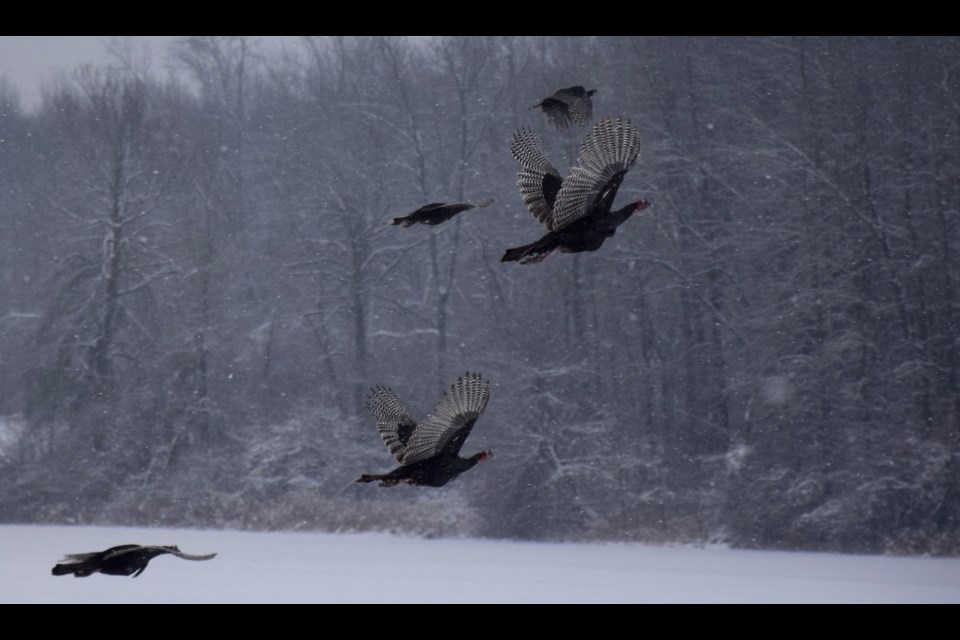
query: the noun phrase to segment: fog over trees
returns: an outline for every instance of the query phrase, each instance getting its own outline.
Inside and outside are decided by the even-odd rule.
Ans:
[[[266,49],[253,37],[189,37],[174,43],[157,66],[117,53],[115,64],[82,68],[46,90],[38,111],[25,112],[12,85],[0,86],[0,521],[404,532],[549,540],[719,541],[742,547],[954,554],[960,549],[960,39],[951,37],[601,38],[519,37],[397,38],[310,37],[284,53]],[[594,118],[629,117],[644,138],[640,157],[621,185],[616,205],[647,197],[653,206],[627,221],[599,252],[553,256],[540,265],[500,264],[505,248],[532,241],[545,231],[521,202],[509,138],[522,125],[537,131],[561,174],[566,175],[589,128],[560,133],[533,104],[564,86],[594,87]],[[428,414],[442,391],[468,369],[492,380],[490,402],[462,454],[491,448],[497,456],[441,489],[352,485],[358,475],[394,468],[363,401],[370,385],[390,385],[417,417]],[[433,201],[477,201],[496,200],[436,227],[391,228],[386,221]]]

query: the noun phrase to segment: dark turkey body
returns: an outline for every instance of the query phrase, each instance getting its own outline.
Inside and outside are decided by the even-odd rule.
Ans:
[[[596,208],[592,214],[577,220],[562,229],[550,232],[534,243],[507,250],[500,262],[519,261],[523,264],[535,264],[543,261],[548,255],[558,250],[562,253],[572,253],[597,251],[607,239],[615,235],[617,226],[621,224],[635,212],[647,208],[650,202],[643,200],[627,205],[619,211],[598,215]]]
[[[463,211],[474,208],[472,204],[455,204],[431,203],[405,216],[394,218],[391,224],[400,224],[407,227],[417,223],[431,225],[437,225],[447,221]]]
[[[82,562],[58,564],[53,568],[53,575],[61,575],[74,574],[78,577],[87,577],[97,572],[109,575],[128,576],[132,575],[136,577],[145,570],[151,559],[168,552],[161,548],[142,548],[138,545],[119,545],[93,555]],[[116,553],[130,548],[130,552]]]
[[[422,224],[434,226],[442,223],[467,210],[486,207],[493,203],[493,198],[487,198],[476,203],[449,203],[437,202],[428,204],[404,216],[395,217],[390,220],[388,224],[408,227],[417,224]]]
[[[380,486],[388,487],[403,483],[420,486],[441,487],[462,473],[473,467],[479,461],[472,458],[451,457],[447,458],[435,457],[429,459],[402,466],[386,474],[366,474],[360,477],[360,482],[367,482],[380,481]]]

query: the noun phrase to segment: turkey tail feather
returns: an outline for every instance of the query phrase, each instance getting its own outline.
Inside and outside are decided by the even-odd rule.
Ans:
[[[53,567],[52,571],[52,575],[56,576],[67,575],[74,573],[82,566],[76,563],[67,563],[63,564],[58,564]]]
[[[500,262],[518,261],[522,264],[536,264],[541,262],[548,256],[560,247],[560,243],[557,237],[551,233],[547,236],[533,243],[519,247],[506,250]]]
[[[519,247],[507,249],[500,262],[504,262],[517,261],[524,257],[524,255],[534,247],[537,243],[533,243]]]

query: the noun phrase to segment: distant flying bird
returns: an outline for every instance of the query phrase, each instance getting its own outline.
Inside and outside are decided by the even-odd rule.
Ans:
[[[407,227],[417,223],[432,225],[437,225],[446,221],[458,214],[469,209],[486,207],[493,203],[494,199],[488,198],[476,203],[430,203],[406,215],[392,218],[388,223],[392,225],[400,225]]]
[[[484,413],[489,397],[489,382],[481,380],[481,375],[468,373],[454,383],[431,415],[419,425],[411,418],[397,396],[391,389],[379,386],[372,389],[367,405],[376,420],[378,431],[389,451],[402,466],[386,474],[364,474],[356,482],[380,481],[380,487],[390,487],[402,483],[425,486],[441,487],[479,462],[493,456],[491,451],[480,452],[468,458],[459,457],[459,452],[479,417]]]
[[[523,264],[537,264],[553,252],[572,253],[597,250],[632,214],[651,206],[647,200],[639,200],[611,213],[611,208],[619,186],[637,158],[640,148],[640,134],[629,121],[618,120],[605,119],[597,122],[582,144],[578,164],[564,181],[544,155],[541,137],[524,128],[514,132],[511,152],[520,165],[518,185],[523,201],[538,220],[550,231],[537,242],[507,250],[500,262],[519,261]]]
[[[87,577],[97,572],[105,574],[137,577],[145,570],[150,560],[160,555],[171,554],[186,560],[200,561],[214,558],[218,554],[192,555],[181,552],[177,546],[144,546],[132,544],[113,546],[105,551],[65,555],[64,559],[52,568],[52,575],[56,576],[72,574],[76,577]]]
[[[571,121],[580,126],[587,126],[592,118],[592,102],[591,97],[597,90],[586,91],[584,87],[578,85],[560,90],[530,107],[531,110],[540,107],[549,119],[561,131],[567,131]]]

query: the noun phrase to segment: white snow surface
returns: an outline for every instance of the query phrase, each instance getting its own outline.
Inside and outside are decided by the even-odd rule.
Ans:
[[[635,544],[561,544],[462,539],[422,539],[379,534],[271,533],[106,527],[30,526],[0,526],[0,603],[782,603],[960,603],[960,559],[749,551],[720,548],[658,547]],[[166,555],[154,559],[139,578],[95,574],[87,578],[55,577],[49,572],[63,554],[95,551],[124,543],[176,545],[189,554],[219,553],[212,561],[193,562]]]

